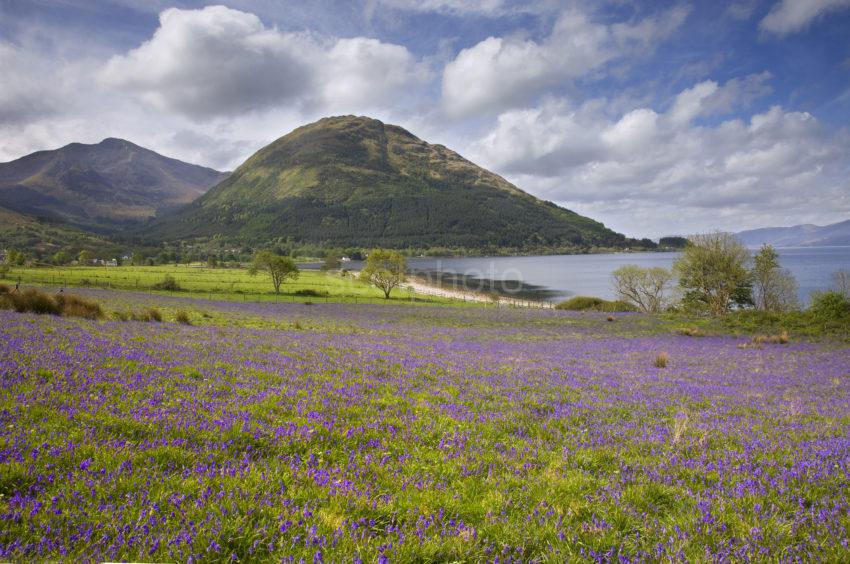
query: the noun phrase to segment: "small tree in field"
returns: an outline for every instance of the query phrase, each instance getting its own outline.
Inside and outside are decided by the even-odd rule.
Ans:
[[[753,260],[754,264],[752,271],[753,295],[755,305],[759,310],[775,312],[787,311],[797,307],[797,282],[789,271],[780,267],[778,254],[772,246],[764,244]]]
[[[385,299],[389,299],[391,291],[405,280],[406,268],[406,261],[403,255],[396,251],[380,249],[375,249],[368,256],[366,264],[360,274],[361,280],[369,282],[381,289],[385,295]]]
[[[850,270],[844,269],[840,269],[832,273],[833,290],[841,294],[850,301]]]
[[[613,286],[619,298],[635,306],[640,310],[647,313],[657,313],[663,309],[665,291],[673,277],[671,272],[661,267],[645,268],[636,265],[625,265],[612,272]]]
[[[735,237],[731,233],[715,232],[715,233],[695,235],[690,237],[681,257],[674,262],[674,270],[679,276],[679,284],[685,291],[686,301],[702,303],[712,315],[722,315],[728,312],[733,303],[743,304],[748,301],[750,293],[750,273],[747,267],[750,256],[748,249]]]
[[[272,282],[276,294],[280,294],[280,285],[287,279],[297,279],[300,273],[299,269],[291,258],[278,255],[270,251],[260,251],[253,258],[249,271],[250,276],[256,275],[259,271],[263,271],[268,274]]]

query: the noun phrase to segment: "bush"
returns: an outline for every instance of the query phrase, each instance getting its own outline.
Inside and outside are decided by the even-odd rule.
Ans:
[[[192,325],[189,315],[186,311],[181,310],[176,313],[175,318],[176,322],[186,325]]]
[[[305,289],[301,289],[294,292],[294,295],[300,296],[319,297],[325,297],[329,296],[329,292],[325,291],[316,290],[314,289],[309,288]]]
[[[61,308],[53,297],[43,292],[33,289],[27,289],[21,292],[9,293],[4,296],[8,304],[7,308],[12,309],[19,313],[28,313],[61,315]]]
[[[694,327],[683,327],[678,330],[678,334],[690,337],[701,337],[706,336],[704,332],[698,328]]]
[[[166,291],[180,291],[182,288],[173,276],[169,275],[165,275],[164,279],[152,285],[152,289]]]
[[[660,352],[656,357],[654,361],[654,366],[658,368],[663,368],[667,367],[669,360],[669,355],[665,352]]]
[[[55,297],[35,289],[27,289],[21,292],[9,292],[7,287],[0,291],[0,309],[11,309],[19,313],[28,313],[58,315],[80,317],[91,319],[98,319],[104,315],[99,304],[90,300],[78,296],[67,294],[60,294]]]
[[[612,313],[617,312],[633,312],[638,310],[634,306],[622,301],[610,301],[596,297],[580,296],[576,296],[556,305],[555,308],[560,310],[581,311],[592,311]]]
[[[812,298],[812,302],[809,310],[813,318],[817,321],[823,323],[839,322],[850,317],[850,301],[842,294],[836,291],[827,291],[815,293]]]
[[[75,295],[67,294],[58,294],[55,299],[63,315],[66,316],[80,317],[88,319],[98,319],[104,316],[101,306],[95,302]]]
[[[127,312],[113,311],[112,314],[113,318],[120,321],[131,321],[154,322],[162,322],[162,314],[155,308],[150,308],[142,312],[125,311]]]

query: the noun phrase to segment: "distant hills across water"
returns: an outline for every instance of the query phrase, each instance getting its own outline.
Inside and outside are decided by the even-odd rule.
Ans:
[[[824,226],[820,226],[809,224],[798,225],[789,227],[773,227],[742,231],[736,234],[745,245],[755,247],[764,244],[769,244],[776,247],[808,247],[831,246],[850,246],[850,220],[843,221]]]

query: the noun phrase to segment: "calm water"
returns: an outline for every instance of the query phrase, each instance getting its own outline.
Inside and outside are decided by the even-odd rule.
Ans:
[[[411,270],[443,273],[447,283],[452,283],[452,277],[444,274],[457,275],[473,287],[479,286],[487,290],[489,280],[502,281],[506,290],[521,288],[526,296],[556,301],[574,295],[592,295],[610,299],[614,297],[611,285],[611,273],[621,265],[636,264],[647,267],[656,266],[669,268],[680,253],[617,253],[612,254],[476,258],[409,259],[408,263]],[[799,284],[799,298],[806,303],[812,291],[830,288],[832,271],[842,268],[850,270],[850,247],[820,247],[816,248],[777,248],[781,264],[793,273]]]

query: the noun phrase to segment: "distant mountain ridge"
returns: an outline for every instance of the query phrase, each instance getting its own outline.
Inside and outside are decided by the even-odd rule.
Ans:
[[[73,143],[56,150],[40,151],[0,165],[0,206],[12,212],[92,230],[108,231],[129,222],[137,222],[153,217],[191,202],[226,177],[226,173],[170,158],[121,139],[108,138],[97,144]]]
[[[145,231],[161,240],[172,240],[223,236],[247,242],[261,242],[278,239],[333,246],[416,248],[436,247],[491,248],[589,248],[594,246],[623,247],[636,243],[593,220],[526,193],[503,178],[468,161],[442,145],[429,144],[400,127],[366,117],[342,116],[326,118],[298,128],[258,151],[217,186],[176,214],[158,219]]]
[[[811,224],[805,224],[788,227],[774,227],[742,231],[737,234],[738,238],[747,246],[759,246],[763,244],[769,244],[776,247],[792,247],[801,246],[805,247],[824,246],[850,246],[850,220],[844,221],[824,226],[819,226]]]

